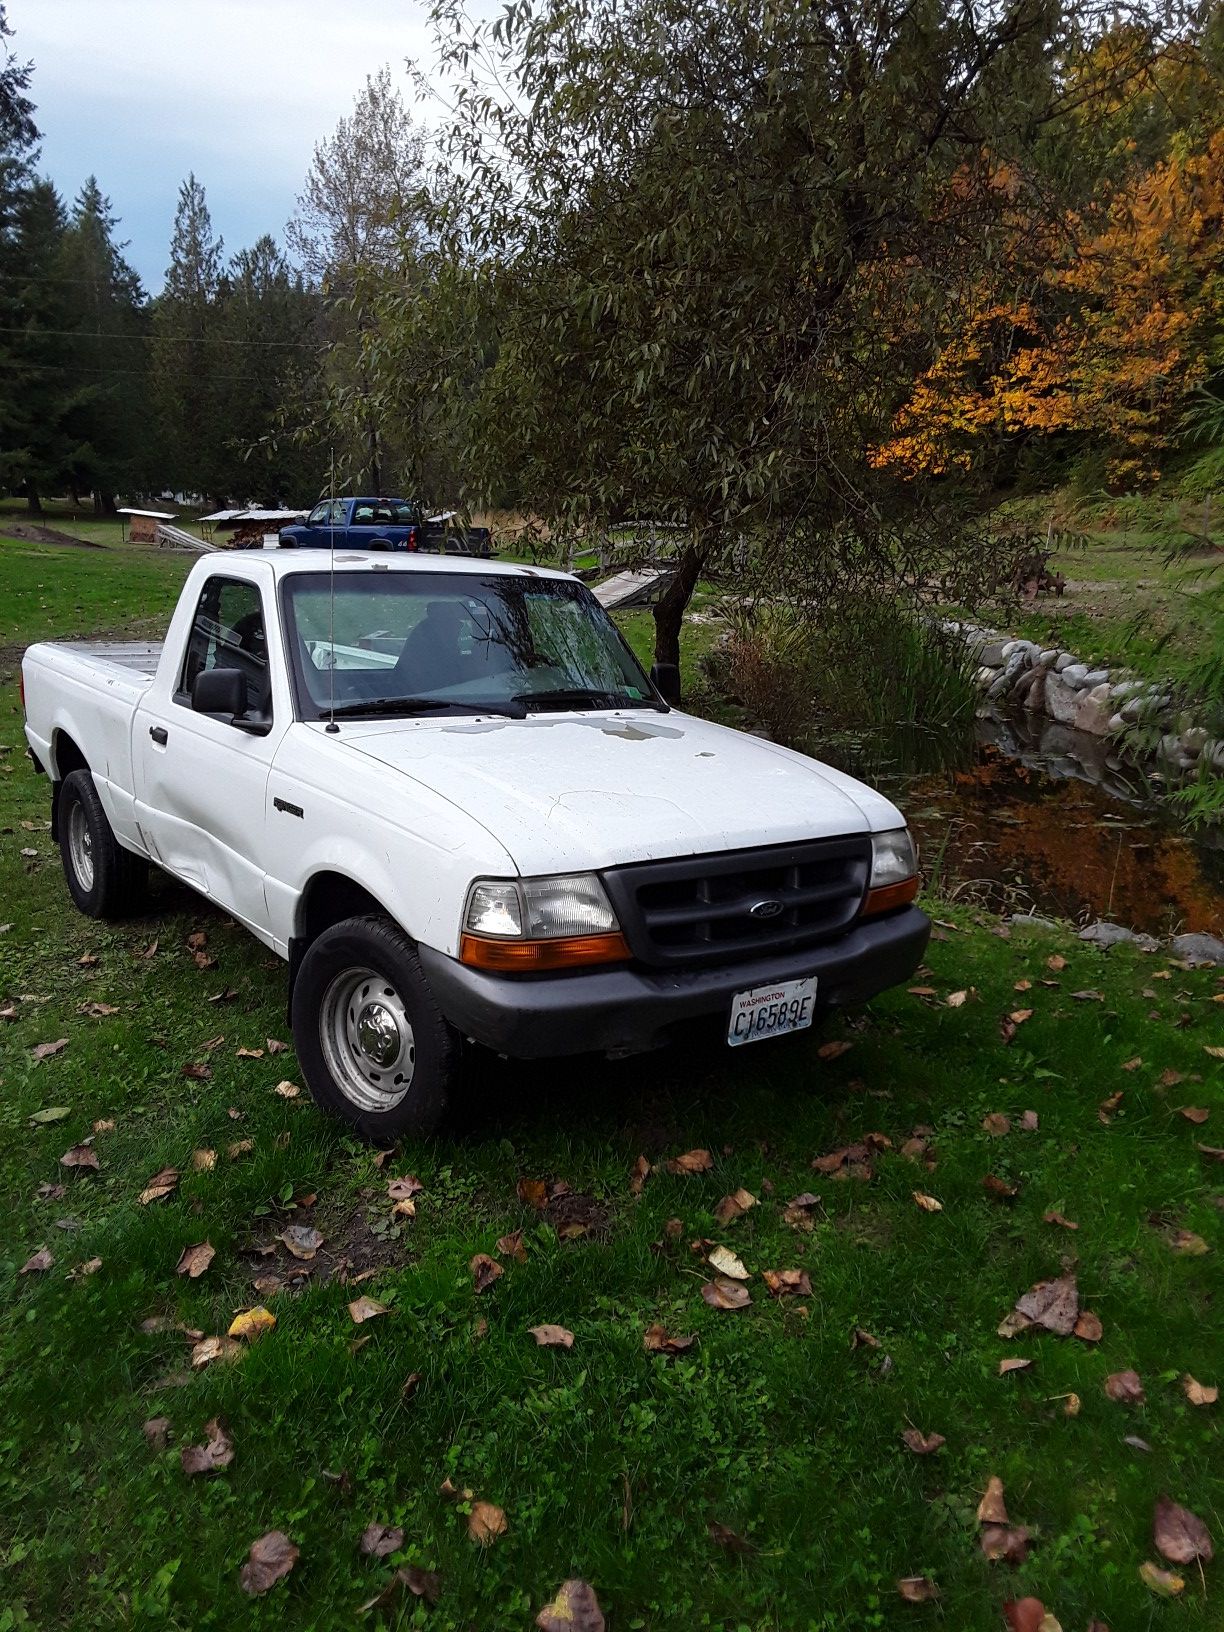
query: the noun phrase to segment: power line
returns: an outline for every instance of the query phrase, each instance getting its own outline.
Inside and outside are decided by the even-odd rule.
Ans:
[[[319,351],[327,349],[326,342],[315,342],[283,340],[272,341],[217,338],[198,339],[185,336],[144,334],[82,329],[74,330],[60,330],[37,327],[0,325],[0,333],[23,335],[29,338],[60,337],[81,340],[107,339],[141,341],[147,343],[175,343],[183,345],[222,345],[268,349],[304,349]]]

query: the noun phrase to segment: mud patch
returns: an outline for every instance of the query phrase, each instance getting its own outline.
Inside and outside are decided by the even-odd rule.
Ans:
[[[20,523],[10,524],[6,522],[0,525],[0,530],[5,536],[22,541],[92,549],[106,549],[101,543],[76,537],[52,528],[30,523]]]
[[[549,1198],[543,1215],[562,1239],[588,1238],[602,1240],[608,1239],[611,1233],[612,1214],[608,1206],[585,1193],[566,1190]]]
[[[240,1251],[249,1261],[251,1283],[278,1280],[281,1285],[256,1287],[263,1295],[298,1291],[309,1285],[350,1284],[369,1272],[404,1266],[409,1255],[405,1238],[375,1233],[371,1228],[369,1212],[360,1207],[339,1220],[309,1219],[325,1238],[312,1259],[304,1260],[295,1257],[278,1238],[281,1225],[273,1225],[266,1241],[254,1242]]]

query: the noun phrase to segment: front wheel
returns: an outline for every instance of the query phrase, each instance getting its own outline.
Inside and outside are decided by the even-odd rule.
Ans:
[[[89,770],[76,769],[65,778],[58,794],[57,821],[62,862],[69,892],[78,910],[95,919],[116,918],[133,914],[144,906],[148,874],[147,861],[119,845],[99,798]]]
[[[433,1133],[442,1119],[460,1071],[462,1040],[439,1011],[411,942],[391,920],[379,916],[347,919],[327,929],[311,944],[302,961],[293,992],[292,1023],[295,1046],[310,1092],[321,1109],[347,1122],[364,1137],[379,1142]]]

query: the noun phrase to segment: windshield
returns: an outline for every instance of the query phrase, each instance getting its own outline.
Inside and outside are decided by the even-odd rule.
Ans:
[[[521,716],[529,712],[663,706],[614,624],[583,584],[523,576],[401,572],[336,574],[333,591],[328,573],[294,573],[285,579],[284,604],[301,718],[326,718],[334,704],[336,715],[402,715],[493,712]]]

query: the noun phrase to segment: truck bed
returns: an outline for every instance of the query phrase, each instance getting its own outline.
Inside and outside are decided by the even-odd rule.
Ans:
[[[86,642],[57,641],[42,643],[44,647],[52,646],[91,664],[119,670],[126,680],[135,676],[150,681],[156,671],[163,649],[163,643],[131,642]]]

